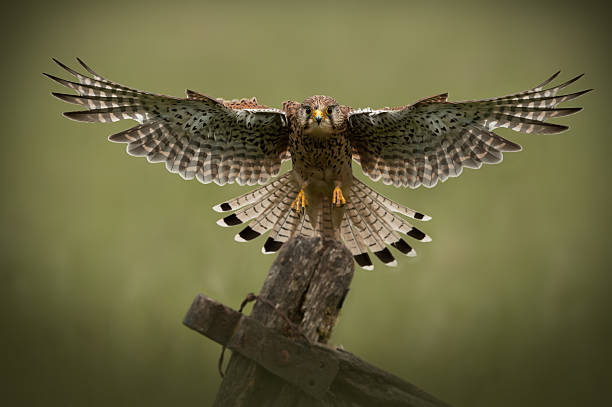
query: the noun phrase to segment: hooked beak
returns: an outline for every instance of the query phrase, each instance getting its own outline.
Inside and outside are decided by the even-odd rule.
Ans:
[[[313,114],[313,118],[315,119],[318,124],[320,124],[324,117],[324,113],[317,109]]]

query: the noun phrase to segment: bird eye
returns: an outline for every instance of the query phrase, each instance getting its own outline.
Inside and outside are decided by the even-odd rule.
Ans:
[[[305,109],[305,113],[308,115],[311,114],[311,109],[310,107],[306,107]]]
[[[333,110],[332,107],[328,107],[326,112],[327,112],[328,115],[331,115]]]

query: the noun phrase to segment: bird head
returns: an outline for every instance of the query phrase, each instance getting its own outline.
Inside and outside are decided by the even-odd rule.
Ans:
[[[336,101],[332,97],[320,95],[315,95],[304,100],[301,105],[299,110],[298,117],[303,129],[303,133],[307,135],[318,135],[322,136],[329,135],[339,132],[345,129],[345,116],[342,110]]]

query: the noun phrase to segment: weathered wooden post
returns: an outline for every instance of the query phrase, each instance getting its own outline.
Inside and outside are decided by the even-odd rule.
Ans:
[[[250,316],[243,315],[203,295],[197,296],[183,321],[186,325],[232,350],[232,356],[215,402],[214,407],[288,406],[448,406],[416,387],[359,359],[347,352],[326,346],[349,288],[354,271],[354,262],[351,254],[341,242],[316,238],[298,237],[287,242],[280,251],[266,279]]]

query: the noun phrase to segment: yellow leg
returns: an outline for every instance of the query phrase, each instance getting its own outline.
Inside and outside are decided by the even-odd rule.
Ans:
[[[307,202],[304,191],[302,188],[291,205],[291,209],[295,210],[296,213],[300,213],[302,208],[306,208]]]
[[[336,205],[336,207],[340,207],[345,205],[346,201],[339,186],[336,186],[333,192],[332,203],[334,205]]]

